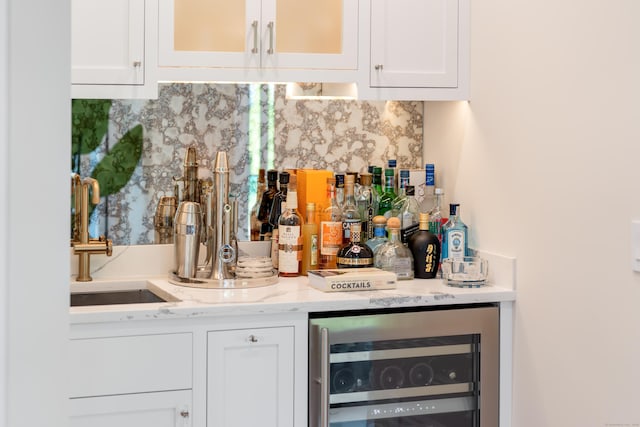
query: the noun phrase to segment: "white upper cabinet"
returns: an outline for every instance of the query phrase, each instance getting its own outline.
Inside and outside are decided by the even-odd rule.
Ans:
[[[277,69],[309,70],[313,69],[334,70],[355,70],[358,65],[358,0],[249,0],[239,1],[217,0],[159,0],[159,67],[186,67],[231,68],[243,70],[262,70],[254,76],[274,76],[267,71]]]
[[[156,85],[150,76],[153,65],[149,64],[150,57],[145,52],[145,43],[149,29],[146,24],[147,9],[144,0],[71,0],[72,21],[71,42],[72,98],[119,98],[154,97],[157,92]]]
[[[468,99],[469,15],[469,0],[371,0],[369,13],[370,55],[368,64],[363,67],[363,81],[365,73],[369,81],[369,96],[380,99]]]

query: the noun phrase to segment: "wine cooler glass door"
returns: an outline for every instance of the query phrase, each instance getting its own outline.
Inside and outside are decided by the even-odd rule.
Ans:
[[[310,357],[310,427],[401,427],[405,426],[464,427],[492,426],[497,424],[497,359],[498,355],[497,330],[497,309],[492,306],[472,309],[449,310],[311,319],[310,340],[310,355],[319,357]],[[475,322],[457,319],[463,314],[467,319],[472,314]]]

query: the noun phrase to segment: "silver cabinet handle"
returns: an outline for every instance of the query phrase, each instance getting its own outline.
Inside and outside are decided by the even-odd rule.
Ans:
[[[267,51],[268,54],[273,54],[274,52],[274,25],[273,21],[268,22],[269,36],[269,48]]]
[[[375,70],[378,70],[379,71],[383,69],[383,65],[381,64],[377,64],[374,66]]]
[[[321,354],[320,365],[320,409],[320,427],[329,427],[329,400],[330,396],[329,379],[330,362],[329,355],[330,350],[329,341],[329,333],[328,328],[321,328],[320,332],[321,346],[320,350]]]
[[[249,342],[254,343],[258,342],[258,338],[254,335],[253,334],[249,336],[248,339]]]
[[[252,26],[253,34],[253,47],[250,52],[254,54],[258,53],[258,21],[254,20],[251,25]]]

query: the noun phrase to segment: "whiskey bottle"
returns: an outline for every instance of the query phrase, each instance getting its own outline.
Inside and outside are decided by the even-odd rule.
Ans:
[[[302,242],[302,231],[303,221],[301,216],[297,209],[297,190],[294,187],[288,192],[285,204],[285,209],[280,216],[279,220],[278,247],[278,263],[279,275],[285,277],[294,277],[299,276],[303,245]]]
[[[419,230],[410,236],[408,242],[408,246],[413,255],[414,263],[414,273],[416,278],[427,279],[436,277],[438,271],[440,260],[440,242],[437,236],[429,231],[429,214],[425,213],[420,213]]]
[[[320,248],[319,269],[327,269],[336,268],[336,257],[342,244],[342,211],[336,200],[335,185],[335,178],[327,178],[327,197],[329,201],[329,205],[321,212],[320,233]]]
[[[383,270],[396,273],[398,280],[406,280],[413,279],[414,275],[414,261],[410,250],[402,244],[400,236],[400,220],[396,217],[392,217],[387,220],[387,228],[389,231],[389,240],[378,248],[375,253],[374,262],[374,266]]]
[[[337,256],[337,268],[358,268],[373,267],[374,262],[373,253],[369,247],[360,243],[360,232],[361,234],[360,222],[354,223],[351,229],[351,238],[350,242],[339,249]]]
[[[313,270],[318,269],[319,257],[319,241],[318,224],[315,218],[315,203],[309,201],[306,205],[306,220],[302,227],[302,241],[303,247],[301,267],[301,275],[307,275],[307,270]]]

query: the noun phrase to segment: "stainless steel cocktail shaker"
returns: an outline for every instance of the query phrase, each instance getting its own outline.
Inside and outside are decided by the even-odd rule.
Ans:
[[[175,273],[178,277],[186,279],[192,279],[196,277],[198,266],[198,261],[200,242],[200,236],[202,224],[202,217],[200,204],[195,202],[184,201],[179,204],[175,218],[174,225],[174,237]]]

